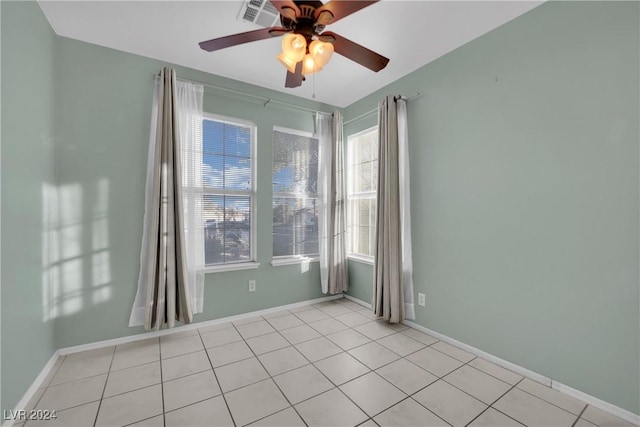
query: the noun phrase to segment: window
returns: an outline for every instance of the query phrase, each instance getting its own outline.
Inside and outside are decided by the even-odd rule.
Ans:
[[[255,261],[255,176],[254,172],[255,150],[255,126],[248,122],[207,114],[203,120],[202,167],[204,238],[205,265],[210,266]]]
[[[318,219],[317,215],[318,203],[317,189],[318,169],[318,140],[308,133],[279,128],[274,128],[273,184],[273,258],[314,256],[319,253],[318,244]]]
[[[357,256],[369,258],[374,256],[376,225],[376,212],[377,204],[376,197],[378,170],[378,139],[377,126],[348,137],[347,197],[348,207],[348,253]]]

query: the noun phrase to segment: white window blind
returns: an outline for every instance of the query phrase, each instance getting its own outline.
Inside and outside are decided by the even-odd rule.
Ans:
[[[312,134],[280,128],[275,128],[274,133],[273,184],[273,258],[304,256],[313,256],[319,254],[318,243],[318,198],[317,191],[318,169],[318,141]]]
[[[206,114],[203,121],[202,158],[203,212],[205,245],[205,265],[212,266],[225,264],[255,261],[255,125],[235,119]]]
[[[376,218],[376,212],[377,204],[376,197],[378,173],[378,139],[377,126],[348,137],[347,178],[348,224],[348,253],[359,256],[368,257],[373,257],[375,248]]]

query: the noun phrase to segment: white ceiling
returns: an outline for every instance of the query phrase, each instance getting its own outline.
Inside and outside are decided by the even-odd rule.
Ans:
[[[40,1],[40,5],[55,32],[59,35],[196,69],[310,99],[314,91],[314,76],[309,76],[300,88],[284,89],[285,70],[275,57],[280,51],[280,38],[259,41],[209,53],[199,49],[198,42],[227,35],[262,28],[255,24],[238,19],[244,1]],[[337,54],[323,70],[315,75],[315,99],[339,107],[346,106],[539,5],[540,1],[415,1],[387,0],[372,5],[331,25],[326,28],[390,58],[390,64],[380,72],[375,73]]]

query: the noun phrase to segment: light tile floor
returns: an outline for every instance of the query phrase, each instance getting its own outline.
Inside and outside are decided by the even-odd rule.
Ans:
[[[79,353],[60,358],[44,387],[37,392],[29,408],[58,411],[56,421],[27,421],[26,426],[48,425],[71,426],[374,426],[562,426],[603,427],[632,425],[583,402],[513,373],[419,331],[377,320],[371,311],[344,298],[235,322],[178,332],[162,337]]]

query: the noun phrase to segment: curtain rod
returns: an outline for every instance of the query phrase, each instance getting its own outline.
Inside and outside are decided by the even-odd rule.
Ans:
[[[317,113],[329,115],[333,114],[322,111],[320,111],[289,103],[268,97],[263,97],[242,91],[215,85],[204,82],[178,77],[175,77],[180,81],[199,84],[212,89],[219,90],[244,96],[258,100],[262,102],[264,107],[270,104],[277,104],[286,107],[313,113]],[[151,74],[157,77],[159,75],[155,73]]]
[[[377,112],[379,110],[376,108],[361,114],[355,117],[343,122],[344,126],[349,124],[360,120],[373,114]],[[408,97],[401,95],[394,97],[394,99],[403,99],[407,101],[411,101],[415,99],[421,95],[419,91],[413,95]]]

